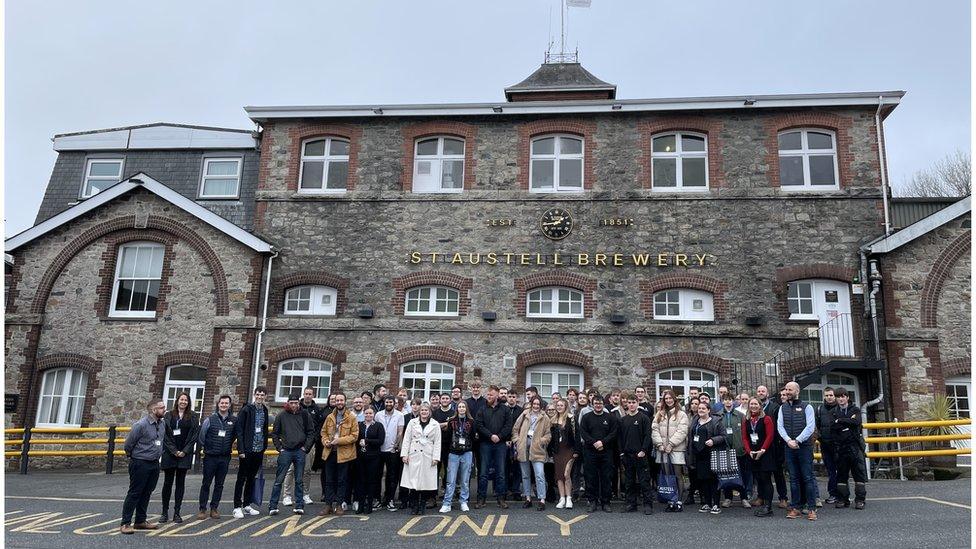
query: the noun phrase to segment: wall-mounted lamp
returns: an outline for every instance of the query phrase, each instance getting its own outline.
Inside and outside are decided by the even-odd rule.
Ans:
[[[377,115],[381,115],[383,114],[383,110],[380,108],[375,108],[374,110],[373,108],[373,113]]]
[[[503,112],[503,108],[500,106],[493,106],[492,109],[494,113],[501,113]]]

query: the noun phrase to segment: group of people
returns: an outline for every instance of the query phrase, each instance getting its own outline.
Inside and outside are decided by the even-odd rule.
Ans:
[[[197,519],[220,518],[219,505],[236,441],[238,465],[233,497],[235,518],[261,514],[254,498],[256,478],[261,475],[269,440],[278,452],[274,483],[268,503],[268,514],[278,514],[282,505],[301,515],[312,501],[308,481],[313,471],[320,471],[322,515],[408,509],[415,515],[436,507],[436,498],[441,495],[440,513],[450,513],[456,501],[462,512],[486,506],[490,479],[498,506],[505,509],[511,499],[521,500],[524,508],[546,509],[547,501],[557,501],[556,509],[571,509],[583,496],[590,512],[611,512],[611,499],[618,495],[626,500],[625,512],[653,513],[654,499],[666,504],[666,512],[680,512],[698,496],[701,513],[721,514],[737,493],[743,507],[756,508],[756,516],[773,516],[773,482],[785,517],[815,520],[822,503],[850,507],[849,477],[854,476],[854,508],[864,509],[866,480],[860,412],[844,389],[824,389],[824,402],[816,407],[799,399],[799,385],[790,381],[774,399],[764,385],[736,397],[720,386],[714,403],[708,393],[692,389],[686,401],[667,388],[658,402],[651,402],[644,387],[602,395],[595,390],[552,393],[549,403],[531,386],[520,403],[518,392],[491,384],[483,394],[481,382],[474,381],[468,398],[462,398],[462,388],[409,401],[404,387],[394,396],[381,384],[354,397],[350,408],[345,393],[333,392],[323,406],[315,401],[315,387],[289,396],[282,412],[273,417],[265,403],[268,389],[257,386],[252,400],[234,413],[231,396],[220,395],[215,411],[201,422],[187,393],[178,394],[170,411],[159,398],[148,403],[148,414],[133,426],[123,446],[129,458],[130,487],[123,506],[121,533],[154,528],[166,521],[180,522],[186,475],[200,449],[204,458]],[[739,482],[720,484],[712,453],[734,454]],[[814,440],[818,440],[828,476],[828,498],[822,502],[813,472]],[[162,510],[158,523],[147,521],[148,501],[163,470]],[[477,481],[474,502],[469,489],[476,469]],[[790,489],[787,499],[785,470],[789,473]]]

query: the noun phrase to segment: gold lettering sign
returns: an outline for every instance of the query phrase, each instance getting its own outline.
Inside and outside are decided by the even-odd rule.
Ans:
[[[700,268],[714,264],[716,258],[712,254],[665,251],[652,252],[644,251],[630,253],[595,251],[572,253],[559,252],[549,253],[527,252],[429,252],[411,251],[406,261],[411,264],[486,265],[552,266],[617,267],[646,267],[665,268],[669,267]]]

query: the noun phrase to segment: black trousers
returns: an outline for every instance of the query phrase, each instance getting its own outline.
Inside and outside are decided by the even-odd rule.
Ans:
[[[849,477],[853,477],[855,484],[855,501],[866,501],[866,488],[867,478],[863,453],[857,445],[837,444],[835,448],[835,452],[837,467],[837,487],[841,501],[850,502],[850,496]]]
[[[371,506],[375,498],[378,497],[382,470],[381,459],[381,455],[377,454],[360,454],[356,461],[358,465],[358,476],[356,486],[356,499],[360,505],[360,511],[366,508],[363,506]]]
[[[147,513],[150,497],[157,484],[159,475],[159,462],[155,460],[143,460],[132,458],[128,465],[130,481],[129,488],[123,506],[121,524],[132,524],[133,512],[135,516],[135,524],[147,522]]]
[[[360,466],[362,454],[357,453],[357,459],[349,462],[348,475],[349,480],[347,483],[346,490],[343,495],[343,501],[349,502],[353,501],[353,496],[359,494],[356,490],[360,476]]]
[[[239,459],[239,468],[237,474],[234,490],[234,507],[239,508],[253,504],[253,495],[255,480],[256,476],[263,465],[264,452],[256,453],[247,453],[244,458]]]
[[[621,458],[623,469],[623,478],[626,489],[626,501],[632,505],[637,505],[639,491],[644,506],[651,506],[653,503],[653,499],[650,482],[650,476],[647,459],[638,457],[636,454],[624,454]]]
[[[756,480],[758,488],[758,497],[763,500],[763,505],[771,509],[773,496],[772,473],[768,471],[762,471],[757,468],[753,470],[753,476]]]
[[[209,509],[217,509],[221,499],[224,481],[229,468],[230,456],[208,456],[204,456],[203,467],[203,478],[199,495],[199,509],[202,511],[207,509],[207,503],[208,497],[210,497]],[[210,486],[213,482],[213,493],[211,498],[210,496]]]
[[[772,475],[776,486],[776,491],[780,500],[788,501],[787,485],[784,472],[785,466],[785,442],[778,438],[773,440],[774,458],[777,466]]]
[[[613,461],[613,465],[611,473],[611,496],[615,499],[624,492],[625,486],[623,479],[621,477],[620,472],[622,464],[620,453],[616,444],[612,444],[610,450]]]
[[[342,463],[338,463],[337,458],[337,450],[333,450],[324,464],[323,475],[326,481],[324,494],[326,504],[339,505],[344,501],[348,483],[349,462]]]
[[[189,469],[173,468],[163,470],[164,476],[164,481],[162,489],[162,509],[164,513],[168,512],[171,496],[173,494],[174,482],[175,481],[174,513],[179,514],[184,496],[185,490],[185,478]]]
[[[380,452],[380,467],[385,468],[385,474],[384,481],[385,489],[383,495],[382,502],[385,506],[395,499],[395,495],[400,478],[402,463],[401,458],[398,452]],[[374,493],[375,498],[379,500],[379,483],[377,483]],[[378,469],[377,476],[381,473]]]
[[[610,504],[613,460],[606,450],[602,451],[587,448],[584,452],[584,471],[586,486],[585,493],[589,501],[606,505]]]
[[[719,504],[718,482],[715,477],[704,479],[698,479],[697,482],[703,506],[704,505],[715,506]]]

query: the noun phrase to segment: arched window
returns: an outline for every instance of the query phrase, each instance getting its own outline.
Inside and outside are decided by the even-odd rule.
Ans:
[[[45,371],[42,381],[40,399],[36,421],[37,426],[62,427],[80,427],[85,400],[88,378],[88,374],[80,369],[70,368],[61,368]]]
[[[702,135],[682,132],[677,132],[654,136],[652,140],[652,190],[673,192],[680,191],[697,191],[708,190],[707,150],[706,136]]]
[[[406,293],[405,315],[410,316],[459,316],[459,292],[451,288],[435,286],[426,286],[411,289]]]
[[[579,192],[583,190],[583,141],[580,137],[565,135],[548,135],[533,139],[531,143],[530,176],[530,191],[539,192]]]
[[[852,404],[859,405],[858,385],[857,379],[853,376],[848,374],[836,372],[833,372],[822,376],[820,383],[812,384],[805,386],[800,392],[800,399],[816,407],[820,403],[823,401],[823,391],[827,386],[835,390],[841,386],[846,389],[850,396],[850,401]]]
[[[681,288],[682,289],[670,289],[654,293],[654,309],[653,319],[661,320],[714,321],[713,295],[705,291]]]
[[[696,388],[701,392],[707,392],[714,398],[718,387],[718,376],[714,373],[694,368],[678,368],[659,371],[656,376],[656,383],[657,393],[659,397],[664,390],[671,389],[681,401],[686,398],[692,388]]]
[[[193,410],[202,413],[203,402],[206,379],[206,368],[190,364],[181,364],[167,367],[163,395],[167,410],[172,409],[177,395],[185,392],[190,395]]]
[[[310,140],[303,143],[302,148],[299,192],[310,193],[341,193],[346,192],[349,167],[349,141],[331,137]]]
[[[400,386],[407,388],[409,400],[418,397],[427,402],[432,392],[442,392],[451,388],[455,383],[455,367],[445,363],[430,361],[420,361],[406,364],[400,367]]]
[[[150,318],[155,317],[161,279],[164,250],[164,246],[156,243],[148,242],[133,242],[120,246],[119,251],[113,288],[111,316],[118,317]]]
[[[289,288],[286,293],[284,313],[290,315],[336,315],[337,290],[331,287],[318,285],[305,285]]]
[[[275,396],[275,402],[287,402],[289,395],[293,393],[301,394],[306,386],[315,388],[315,399],[327,399],[330,391],[332,371],[332,364],[316,359],[294,359],[279,363],[277,378],[277,388]]]
[[[532,318],[583,318],[583,293],[572,288],[560,287],[537,288],[527,293],[526,316]]]
[[[450,137],[433,137],[417,140],[415,148],[414,169],[412,189],[416,193],[444,193],[459,192],[463,191],[464,165],[464,152],[465,142],[461,139]]]
[[[540,395],[547,401],[554,391],[564,395],[568,389],[582,390],[585,382],[583,368],[561,364],[545,364],[530,367],[526,369],[525,387],[536,387]]]
[[[839,177],[836,156],[836,140],[833,132],[819,129],[798,129],[780,133],[778,137],[780,173],[780,187],[792,190],[821,190],[838,188]]]

